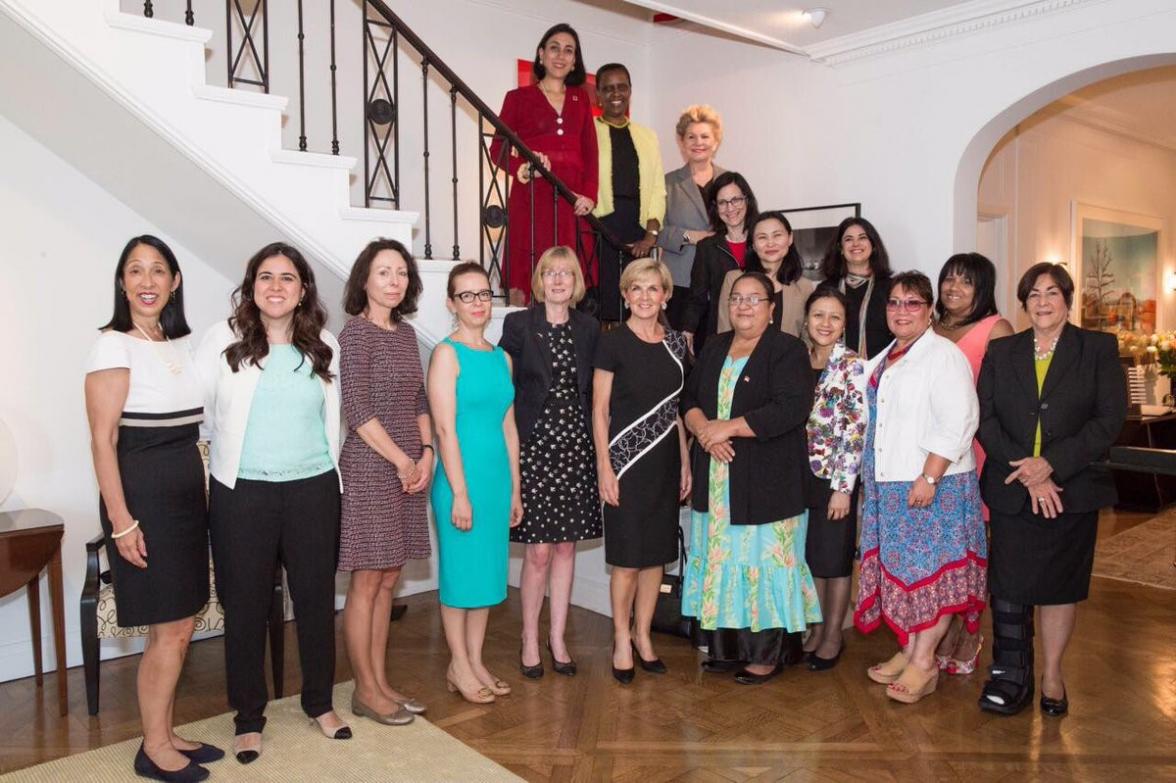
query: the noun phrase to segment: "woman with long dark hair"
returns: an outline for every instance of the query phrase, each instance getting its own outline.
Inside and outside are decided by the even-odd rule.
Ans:
[[[324,327],[326,317],[309,264],[296,248],[278,241],[262,248],[248,262],[242,283],[233,293],[233,315],[211,328],[202,341],[197,358],[203,377],[211,440],[210,523],[217,592],[225,612],[225,654],[229,702],[236,711],[234,753],[242,764],[259,758],[268,696],[264,674],[266,623],[274,570],[280,561],[285,568],[295,611],[302,676],[301,707],[328,739],[350,739],[351,731],[332,710],[335,652],[334,629],[334,583],[339,534],[341,483],[338,470],[340,428],[338,379],[340,346]]]
[[[737,269],[726,273],[718,299],[721,304],[728,301],[734,282],[744,271],[764,273],[772,282],[774,287],[772,318],[772,326],[799,338],[804,332],[804,310],[807,299],[816,287],[815,282],[803,277],[802,259],[794,243],[791,223],[781,211],[771,211],[758,214],[750,229],[753,252],[748,256],[744,270]],[[720,306],[716,328],[719,333],[730,331],[732,327],[728,308]]]
[[[732,271],[744,269],[749,253],[749,233],[758,216],[758,206],[756,198],[745,178],[737,172],[727,171],[718,175],[708,190],[706,199],[707,213],[713,234],[700,242],[695,251],[688,301],[685,310],[683,331],[692,352],[699,352],[707,338],[716,333],[720,310],[726,309],[726,303],[719,298],[726,275]]]
[[[545,31],[539,42],[531,69],[538,83],[508,91],[498,116],[540,159],[541,163],[577,195],[572,205],[554,193],[552,184],[543,177],[501,137],[496,137],[491,146],[491,158],[512,177],[508,206],[510,227],[504,278],[512,306],[526,304],[530,297],[529,285],[534,265],[545,250],[558,244],[576,248],[581,217],[592,211],[597,197],[598,173],[598,147],[592,112],[592,102],[583,86],[587,77],[578,34],[569,24],[560,23]]]
[[[351,703],[352,712],[387,725],[408,724],[426,706],[394,689],[388,682],[386,658],[392,597],[403,566],[409,559],[427,559],[431,553],[425,494],[433,471],[433,436],[416,333],[404,317],[415,312],[422,285],[415,260],[404,244],[390,238],[371,241],[355,260],[345,288],[344,309],[351,317],[338,336],[341,347],[340,381],[343,412],[349,429],[339,460],[344,485],[338,570],[351,573],[343,618],[343,630],[356,684]]]
[[[202,465],[197,443],[203,405],[184,312],[182,277],[175,255],[163,241],[151,235],[132,237],[120,255],[114,274],[114,312],[89,354],[84,394],[91,433],[91,451],[100,494],[99,510],[115,592],[119,626],[149,626],[147,643],[138,668],[137,693],[144,738],[133,765],[137,775],[159,780],[200,781],[210,774],[200,765],[224,757],[221,749],[182,739],[174,734],[172,709],[176,686],[194,627],[194,617],[209,600],[207,524]]]
[[[845,293],[849,302],[845,339],[847,345],[865,359],[871,358],[887,346],[893,338],[887,324],[886,302],[891,270],[888,253],[880,235],[871,222],[860,216],[843,219],[839,225],[822,260],[821,269],[826,282]]]

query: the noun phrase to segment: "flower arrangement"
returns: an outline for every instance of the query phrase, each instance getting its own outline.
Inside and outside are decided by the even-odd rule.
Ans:
[[[1153,357],[1158,366],[1159,372],[1171,379],[1176,378],[1176,332],[1163,332],[1150,335],[1145,351]]]

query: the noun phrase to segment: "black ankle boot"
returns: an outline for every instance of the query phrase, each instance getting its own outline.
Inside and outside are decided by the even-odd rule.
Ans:
[[[978,703],[982,710],[1004,715],[1015,715],[1032,702],[1034,691],[1033,645],[1033,606],[1006,601],[993,596],[991,602],[993,613],[993,661],[989,668],[990,677],[985,683]]]

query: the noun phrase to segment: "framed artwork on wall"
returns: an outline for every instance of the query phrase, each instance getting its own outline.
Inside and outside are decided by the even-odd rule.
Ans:
[[[793,242],[802,258],[805,277],[817,281],[823,279],[820,269],[821,261],[830,243],[834,239],[837,227],[844,218],[861,216],[861,202],[849,203],[780,210],[788,217],[793,229]]]
[[[1072,225],[1071,268],[1076,288],[1073,318],[1080,327],[1116,333],[1129,332],[1153,334],[1158,328],[1161,281],[1160,253],[1163,246],[1164,221],[1160,218],[1090,205],[1075,201],[1072,205]]]

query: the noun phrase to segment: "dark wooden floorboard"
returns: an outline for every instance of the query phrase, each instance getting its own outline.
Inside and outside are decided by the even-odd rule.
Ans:
[[[527,780],[572,782],[613,780],[637,783],[684,782],[966,780],[970,781],[1103,780],[1138,783],[1176,779],[1176,596],[1171,592],[1096,577],[1090,600],[1081,607],[1076,635],[1067,657],[1067,684],[1072,705],[1070,717],[1046,720],[1035,708],[1009,720],[980,712],[975,706],[984,674],[943,680],[935,694],[914,707],[896,704],[864,676],[865,667],[892,654],[894,638],[882,631],[866,638],[852,631],[841,665],[827,673],[812,673],[795,667],[762,688],[740,687],[727,676],[701,674],[698,655],[683,639],[657,637],[658,652],[672,671],[661,677],[639,671],[632,687],[617,686],[610,674],[610,619],[583,609],[572,609],[569,639],[581,671],[576,678],[559,677],[550,670],[538,681],[525,680],[517,672],[519,607],[517,591],[492,612],[485,657],[492,670],[512,683],[515,693],[490,706],[469,705],[445,690],[446,651],[434,592],[405,598],[409,614],[393,628],[388,660],[393,683],[429,704],[429,720]],[[40,691],[29,678],[0,685],[0,773],[138,736],[134,687],[137,656],[103,663],[101,714],[87,716],[81,668],[70,670],[71,711],[59,718],[51,676]],[[177,695],[176,720],[180,724],[226,712],[221,640],[194,642]],[[286,694],[298,692],[300,675],[293,624],[287,624]],[[1148,516],[1107,513],[1100,522],[1100,536],[1121,532]],[[338,679],[351,677],[339,635]],[[227,745],[233,728],[226,717],[223,742]],[[391,752],[397,729],[388,728]]]

